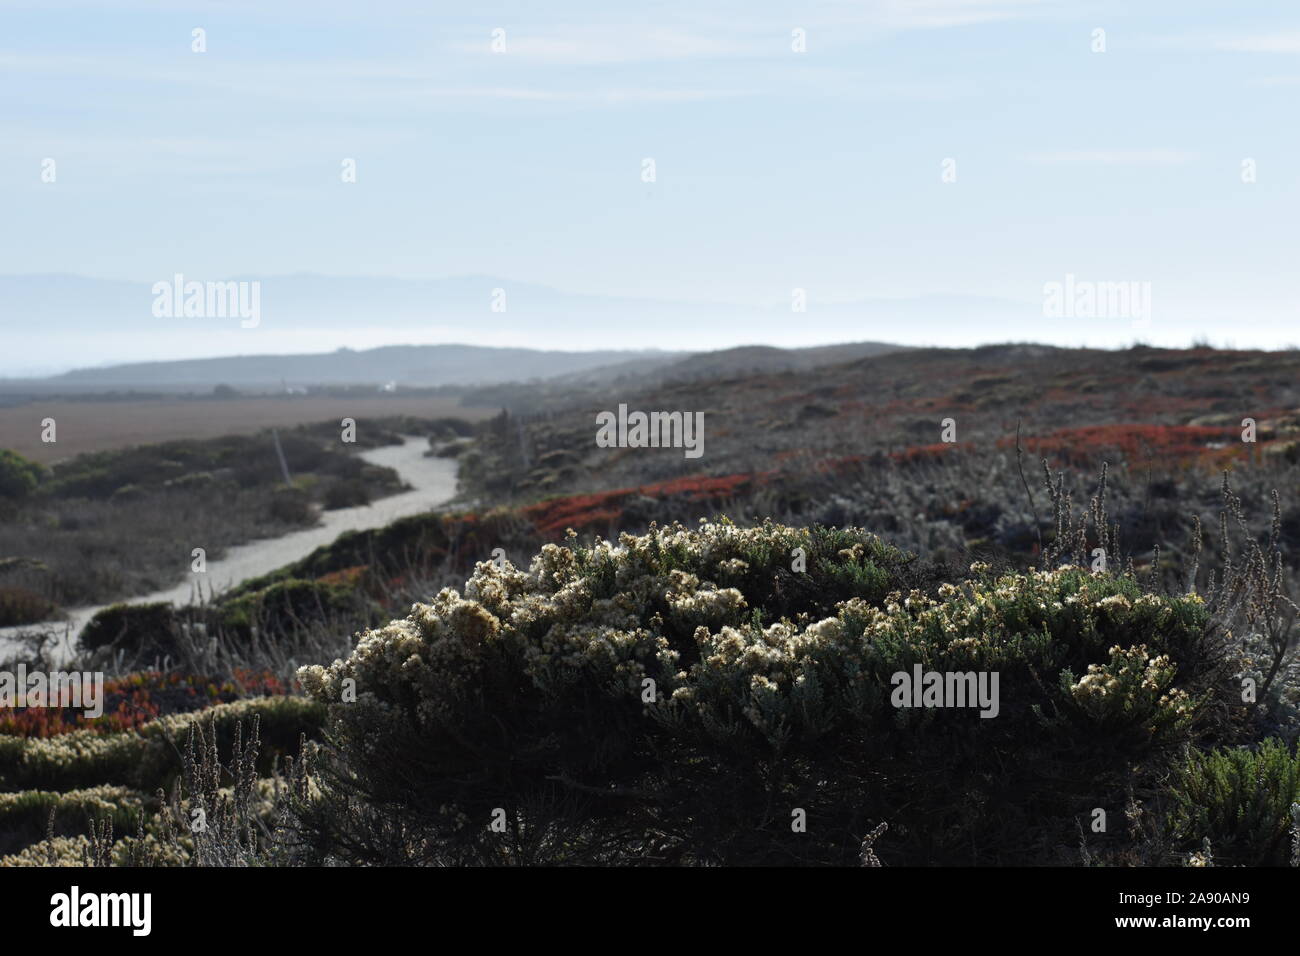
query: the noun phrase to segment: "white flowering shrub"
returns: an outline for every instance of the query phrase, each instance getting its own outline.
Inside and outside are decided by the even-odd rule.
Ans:
[[[1133,580],[1078,569],[998,575],[977,564],[966,582],[938,582],[930,569],[864,531],[764,526],[743,530],[724,521],[689,530],[677,525],[590,548],[546,546],[526,570],[480,563],[462,592],[447,589],[403,619],[363,634],[348,659],[299,671],[307,694],[330,709],[327,727],[334,757],[313,820],[319,852],[365,862],[532,862],[852,863],[866,834],[887,820],[890,834],[875,849],[886,862],[1028,862],[1078,838],[1075,815],[1121,794],[1135,766],[1151,766],[1189,737],[1221,668],[1199,599],[1146,595]],[[1000,699],[995,718],[961,707],[899,708],[891,701],[892,677],[921,671],[998,673]],[[794,807],[807,810],[806,832],[790,827]],[[793,570],[796,547],[806,558],[806,570]]]
[[[147,793],[169,786],[182,769],[183,759],[178,747],[197,720],[215,727],[222,747],[228,749],[240,723],[257,718],[262,729],[264,770],[280,755],[297,753],[301,734],[315,735],[323,718],[323,707],[298,697],[248,698],[195,712],[166,715],[143,725],[135,731],[103,734],[85,728],[47,738],[0,735],[0,793],[33,789],[66,790],[89,788],[104,784],[128,786]]]
[[[59,832],[80,833],[88,819],[109,819],[120,832],[131,829],[144,806],[144,801],[138,792],[125,787],[102,785],[97,787],[74,790],[62,793],[54,791],[30,790],[11,793],[0,793],[0,859],[41,839],[52,823]]]

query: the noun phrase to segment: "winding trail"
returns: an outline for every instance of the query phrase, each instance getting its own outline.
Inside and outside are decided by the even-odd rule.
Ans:
[[[402,517],[432,511],[449,501],[456,492],[457,466],[454,459],[431,458],[424,455],[429,446],[425,438],[404,436],[403,445],[382,447],[358,453],[368,463],[394,468],[411,490],[377,500],[368,505],[321,512],[319,525],[274,538],[256,540],[228,549],[222,558],[208,560],[206,574],[188,573],[184,581],[168,589],[122,598],[119,602],[142,603],[166,601],[182,606],[193,602],[200,587],[205,599],[210,592],[219,593],[250,578],[261,576],[302,558],[317,548],[331,543],[343,532],[382,527]],[[68,609],[58,647],[50,649],[53,656],[63,661],[71,656],[73,639],[90,619],[107,605]],[[35,628],[0,628],[0,658],[14,648],[17,635]]]

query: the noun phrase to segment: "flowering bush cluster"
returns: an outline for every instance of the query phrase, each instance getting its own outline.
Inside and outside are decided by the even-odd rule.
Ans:
[[[546,545],[525,570],[480,563],[462,593],[448,588],[404,618],[363,634],[350,657],[298,673],[307,694],[329,708],[328,728],[335,757],[313,825],[323,854],[345,845],[356,858],[378,862],[853,862],[867,833],[887,821],[890,836],[875,848],[885,862],[1037,862],[1077,842],[1077,819],[1108,800],[1118,808],[1136,767],[1150,773],[1191,734],[1221,672],[1200,599],[1146,595],[1134,580],[1076,569],[997,575],[979,564],[958,584],[864,531],[775,526],[742,529],[723,520],[692,531],[677,525],[586,547]],[[993,720],[962,706],[898,707],[890,695],[896,674],[998,674],[999,703]]]
[[[51,824],[60,829],[76,832],[84,827],[88,820],[110,820],[118,832],[128,832],[133,828],[145,802],[137,792],[121,786],[102,785],[63,793],[53,791],[31,790],[14,793],[0,793],[0,856],[20,850],[44,835]]]
[[[266,747],[264,770],[279,755],[297,753],[300,733],[314,734],[323,719],[322,707],[299,697],[276,696],[240,700],[191,713],[178,713],[156,719],[128,732],[101,734],[86,728],[44,738],[0,735],[0,792],[40,789],[65,791],[107,784],[128,786],[147,793],[169,785],[182,766],[179,747],[195,722],[212,723],[226,747],[240,722],[259,718]]]
[[[1176,670],[1167,654],[1150,657],[1146,645],[1124,648],[1117,646],[1110,648],[1110,660],[1104,664],[1089,664],[1086,676],[1074,683],[1068,670],[1062,676],[1062,683],[1082,709],[1103,724],[1132,720],[1135,713],[1143,715],[1143,719],[1153,719],[1159,724],[1177,725],[1188,719],[1193,709],[1187,691],[1171,686],[1176,676]],[[1152,725],[1153,733],[1159,727]]]

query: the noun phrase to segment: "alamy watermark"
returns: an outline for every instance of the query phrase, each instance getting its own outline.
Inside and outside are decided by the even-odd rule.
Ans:
[[[241,328],[256,328],[260,323],[260,281],[188,281],[178,272],[172,279],[154,283],[151,290],[154,297],[152,311],[156,318],[241,318]]]
[[[57,893],[51,896],[50,925],[57,928],[102,927],[130,928],[135,937],[149,936],[151,931],[152,894],[148,892],[115,893],[103,892],[81,892],[79,885],[72,885],[68,893]]]
[[[0,708],[80,708],[87,720],[102,717],[104,710],[104,673],[28,671],[25,664],[19,663],[15,671],[0,671]]]
[[[919,663],[914,665],[912,673],[900,670],[891,676],[892,693],[891,702],[895,708],[980,708],[980,718],[995,718],[999,712],[999,672],[978,671],[954,672],[924,671]]]
[[[1151,283],[1147,281],[1101,281],[1079,280],[1071,273],[1065,276],[1064,282],[1050,281],[1043,285],[1043,313],[1045,318],[1124,318],[1132,320],[1135,327],[1143,327],[1149,324],[1151,316]]]
[[[700,458],[703,453],[704,412],[648,412],[636,411],[628,412],[626,404],[619,404],[618,412],[602,411],[596,415],[597,430],[596,445],[602,448],[622,447],[639,448],[652,447],[683,448],[687,459]]]

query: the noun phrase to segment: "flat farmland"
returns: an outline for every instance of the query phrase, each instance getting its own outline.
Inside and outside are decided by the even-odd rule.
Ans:
[[[452,417],[476,422],[496,414],[492,409],[461,407],[453,397],[375,396],[300,396],[215,399],[203,398],[170,398],[119,400],[91,397],[84,400],[34,400],[28,404],[0,408],[0,446],[47,465],[85,453],[179,439],[204,439],[236,434],[250,434],[269,427],[287,427],[349,417],[359,419],[407,415],[424,418]],[[47,418],[55,419],[57,442],[47,444],[41,440],[41,421]]]

